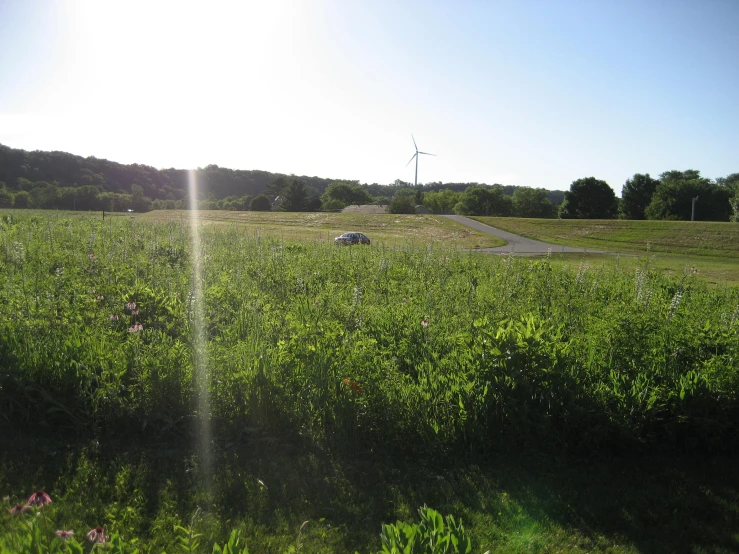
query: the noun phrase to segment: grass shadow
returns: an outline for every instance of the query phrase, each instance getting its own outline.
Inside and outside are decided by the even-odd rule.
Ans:
[[[215,445],[213,491],[203,491],[197,487],[199,466],[193,449],[182,444],[98,443],[91,441],[68,441],[46,437],[5,436],[0,443],[0,492],[21,497],[40,487],[52,493],[61,520],[75,528],[103,524],[130,536],[140,536],[144,545],[170,550],[174,543],[173,526],[187,521],[199,506],[203,515],[197,526],[206,541],[223,540],[232,528],[241,528],[253,552],[283,552],[293,543],[303,521],[309,521],[301,538],[306,552],[366,552],[378,550],[380,525],[400,519],[417,522],[417,508],[424,504],[462,518],[476,545],[497,552],[736,552],[739,548],[739,480],[733,460],[727,456],[685,457],[670,454],[622,453],[616,457],[583,459],[532,452],[508,452],[480,459],[418,459],[367,452],[350,454],[272,440],[255,439]]]

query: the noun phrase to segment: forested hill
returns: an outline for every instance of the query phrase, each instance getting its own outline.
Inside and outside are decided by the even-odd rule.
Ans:
[[[142,187],[144,195],[152,199],[163,199],[179,200],[187,197],[188,171],[180,169],[157,169],[146,165],[134,164],[127,165],[93,157],[86,158],[63,152],[27,151],[0,145],[0,179],[10,190],[26,190],[37,182],[52,183],[62,188],[92,185],[102,192],[131,194],[133,184]],[[246,195],[253,196],[263,193],[270,182],[283,175],[259,170],[236,170],[210,165],[197,171],[200,194],[205,197],[212,195],[218,199],[234,196],[241,197]],[[301,176],[301,180],[307,185],[321,192],[335,179]]]
[[[183,201],[187,199],[188,181],[188,169],[161,169],[139,164],[123,164],[93,157],[86,158],[64,152],[28,151],[0,145],[0,189],[6,188],[9,193],[28,192],[37,197],[34,205],[44,206],[42,189],[54,186],[59,189],[77,189],[68,192],[67,197],[77,197],[76,209],[97,209],[98,202],[82,203],[82,197],[127,195],[136,194],[136,187],[141,187],[140,195],[151,200]],[[330,183],[339,180],[357,184],[355,180],[302,176],[298,177],[258,170],[234,170],[213,165],[196,169],[200,200],[252,197],[264,193],[272,181],[299,179],[316,195],[322,194]],[[398,188],[408,188],[411,184],[397,180],[391,184],[361,185],[370,195],[392,197]],[[480,183],[451,183],[431,182],[422,187],[424,191],[437,191],[445,189],[460,191]],[[546,191],[550,201],[555,205],[562,202],[564,191]],[[58,204],[66,196],[60,193],[55,203],[46,207],[67,207]],[[503,193],[512,195],[516,187],[506,186]]]

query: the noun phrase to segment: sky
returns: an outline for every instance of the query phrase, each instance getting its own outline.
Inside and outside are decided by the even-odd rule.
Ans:
[[[220,2],[0,0],[0,144],[28,150],[57,150],[121,162],[188,169],[209,165],[390,184],[397,179],[414,182],[413,134],[420,150],[437,155],[419,157],[418,182],[479,182],[566,190],[574,179],[592,176],[607,181],[619,195],[623,184],[633,174],[695,169],[711,179],[739,172],[739,0],[521,0],[517,1],[273,0]]]

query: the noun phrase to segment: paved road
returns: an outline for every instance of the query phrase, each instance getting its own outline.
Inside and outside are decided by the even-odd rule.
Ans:
[[[442,216],[486,234],[495,236],[507,241],[505,246],[493,248],[485,248],[479,249],[479,252],[492,253],[507,253],[512,251],[520,253],[539,254],[546,254],[551,247],[553,253],[563,252],[570,253],[603,253],[603,251],[572,247],[551,244],[527,238],[492,227],[466,217],[453,215],[444,215]]]

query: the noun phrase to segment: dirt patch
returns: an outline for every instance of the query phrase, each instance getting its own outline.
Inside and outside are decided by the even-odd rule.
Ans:
[[[387,214],[387,206],[369,205],[359,205],[361,206],[351,205],[353,206],[348,206],[343,209],[341,213],[354,213],[377,214]]]

